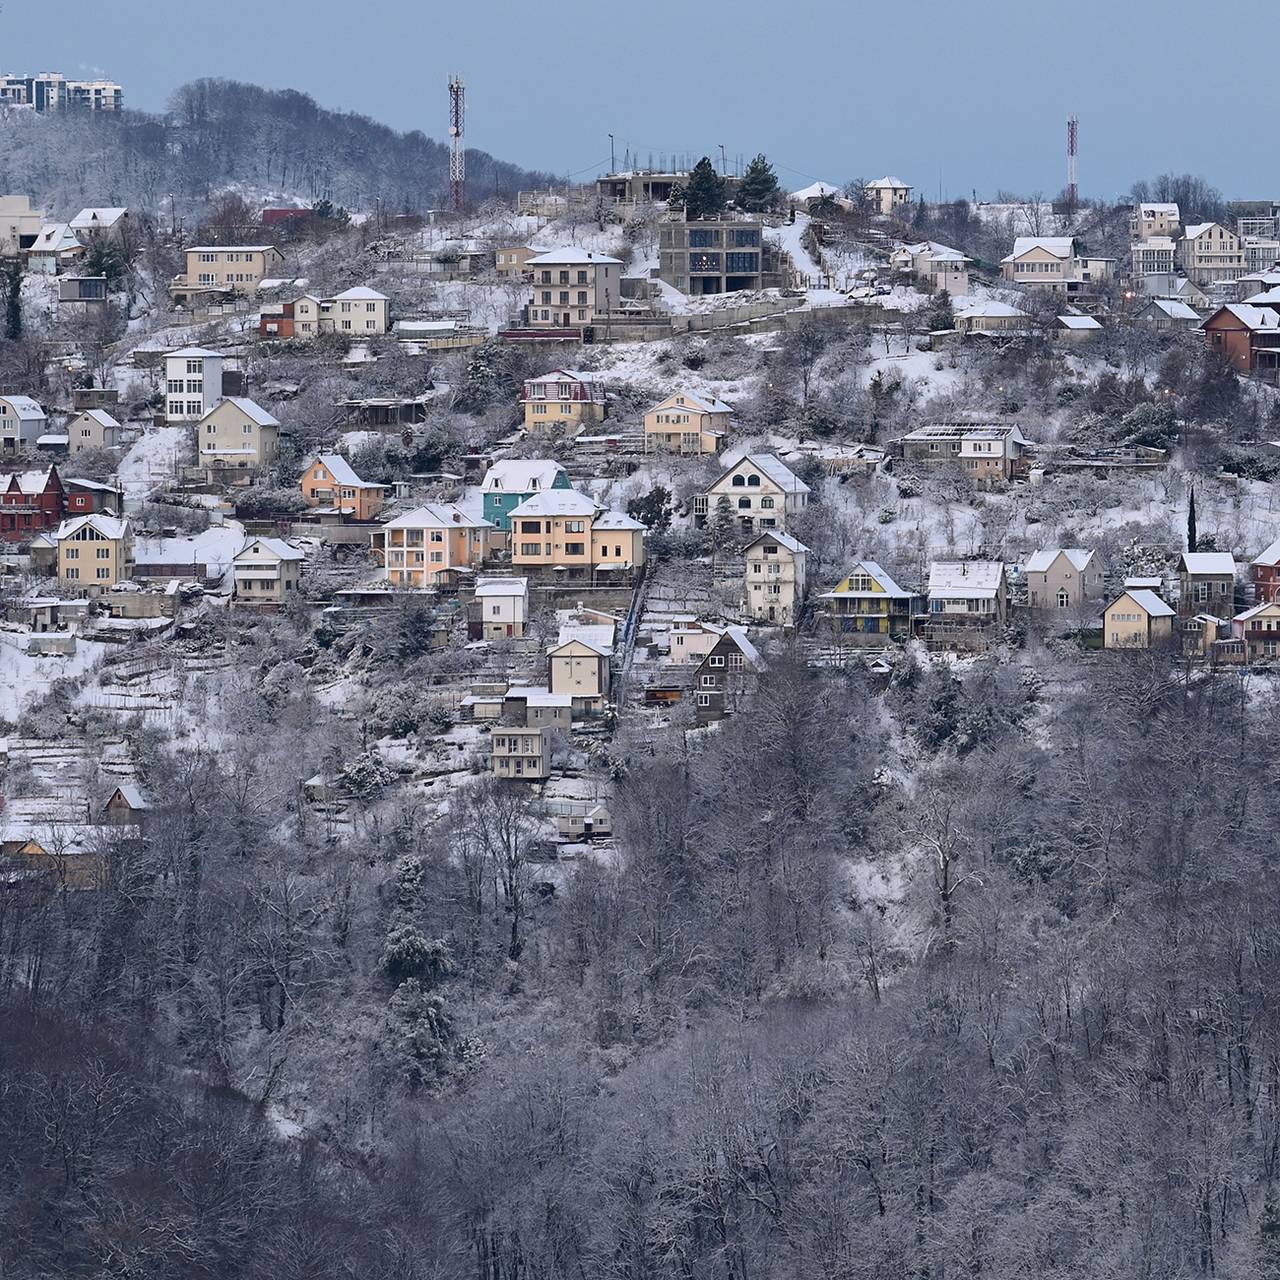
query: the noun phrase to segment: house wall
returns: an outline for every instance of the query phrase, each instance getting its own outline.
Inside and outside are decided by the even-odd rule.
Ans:
[[[806,557],[778,545],[775,554],[767,554],[762,546],[749,550],[746,559],[746,610],[749,616],[759,621],[793,626],[798,618],[805,591]]]
[[[1206,349],[1218,352],[1238,371],[1247,373],[1252,371],[1254,360],[1251,331],[1227,311],[1206,321],[1204,328]]]
[[[282,605],[298,588],[301,577],[301,561],[277,559],[275,555],[265,549],[256,553],[251,545],[233,564],[235,597],[238,604],[261,607]]]
[[[528,325],[533,328],[574,327],[589,324],[595,315],[617,305],[620,295],[620,277],[621,267],[619,263],[588,262],[533,267],[532,295],[528,310]]]
[[[246,292],[255,287],[260,280],[269,275],[283,259],[283,255],[275,250],[248,249],[231,246],[225,248],[187,249],[186,254],[186,271],[183,284],[232,289],[239,292]]]
[[[105,426],[93,416],[86,412],[74,419],[68,426],[68,451],[73,454],[87,449],[113,448],[117,443],[115,430]]]
[[[60,539],[57,545],[58,578],[90,591],[106,589],[119,582],[131,580],[133,571],[132,538],[112,539],[104,537],[90,526],[84,526],[73,537]]]
[[[386,578],[395,585],[419,588],[429,586],[440,575],[452,569],[478,567],[484,560],[488,547],[488,529],[460,526],[412,528],[384,528],[384,557]]]
[[[1124,597],[1107,608],[1104,614],[1104,648],[1142,648],[1157,647],[1173,641],[1173,618],[1169,616],[1157,618],[1151,618],[1133,602]]]
[[[608,661],[580,642],[571,641],[549,654],[548,685],[550,692],[593,701],[602,700],[608,691]]]
[[[330,506],[359,520],[371,520],[382,510],[385,492],[379,487],[343,485],[336,480],[318,458],[304,474],[300,482],[301,493],[308,506]]]
[[[221,466],[252,467],[267,465],[274,460],[277,452],[278,427],[260,425],[251,419],[236,405],[229,400],[222,400],[197,424],[199,460],[203,463],[214,462]],[[229,457],[220,457],[213,454],[213,450],[234,450],[251,449],[251,454]]]
[[[183,357],[167,356],[165,362],[166,392],[166,417],[170,423],[201,420],[222,398],[223,361],[221,357]]]

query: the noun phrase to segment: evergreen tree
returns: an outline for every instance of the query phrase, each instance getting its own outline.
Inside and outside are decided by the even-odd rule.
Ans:
[[[1194,487],[1190,494],[1187,522],[1187,552],[1196,552],[1198,542],[1197,533],[1196,513]]]
[[[926,316],[926,327],[931,331],[949,330],[955,328],[955,317],[950,294],[944,289],[939,289],[933,299]]]
[[[674,508],[672,503],[670,490],[664,486],[657,485],[647,495],[630,501],[627,506],[627,514],[643,523],[652,533],[665,532],[670,529]]]
[[[714,215],[723,211],[726,201],[724,180],[716,172],[710,159],[704,156],[693,169],[686,184],[678,190],[679,202],[683,203],[688,218],[693,219]],[[677,191],[673,190],[671,203],[676,203]]]
[[[4,270],[5,302],[5,317],[4,332],[7,339],[16,341],[22,337],[23,327],[21,292],[23,275],[21,259],[13,258],[6,266]]]
[[[736,202],[741,209],[751,212],[763,212],[775,208],[782,193],[774,169],[763,153],[759,153],[749,162],[739,185]]]

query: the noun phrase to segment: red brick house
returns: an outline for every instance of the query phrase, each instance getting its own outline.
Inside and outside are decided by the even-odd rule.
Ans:
[[[1280,539],[1277,539],[1255,558],[1250,565],[1251,578],[1254,586],[1254,597],[1257,602],[1271,602],[1280,600]]]

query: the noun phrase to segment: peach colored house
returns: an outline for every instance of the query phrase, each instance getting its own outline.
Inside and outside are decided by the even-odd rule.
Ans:
[[[388,522],[383,529],[384,569],[386,580],[395,586],[420,589],[435,585],[444,575],[461,571],[471,572],[480,568],[489,552],[493,526],[487,521],[469,515],[453,504],[428,503]]]
[[[732,417],[732,407],[717,399],[688,392],[679,392],[665,398],[644,414],[645,452],[661,451],[686,454],[712,454],[719,451],[730,428]]]
[[[511,512],[511,555],[513,568],[520,572],[547,571],[566,581],[594,577],[605,570],[628,574],[644,564],[644,525],[624,513],[604,510],[592,499],[574,490],[548,489],[529,498]]]
[[[387,486],[362,480],[343,457],[335,454],[321,454],[311,463],[303,474],[300,483],[303,498],[309,507],[328,507],[361,521],[371,520],[381,511]]]

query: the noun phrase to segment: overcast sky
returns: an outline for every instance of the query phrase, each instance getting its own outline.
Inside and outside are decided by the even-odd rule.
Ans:
[[[1280,0],[1240,0],[1228,6],[1176,0],[1145,6],[1126,0],[973,0],[965,5],[923,0],[911,5],[856,0],[642,0],[635,4],[590,0],[442,4],[437,0],[58,0],[47,6],[0,1],[0,71],[102,72],[122,82],[129,106],[160,111],[178,83],[206,75],[306,91],[327,107],[357,111],[400,129],[418,128],[442,140],[447,130],[447,74],[460,72],[468,87],[467,143],[513,162],[566,175],[593,176],[609,159],[609,131],[615,135],[618,160],[633,146],[642,165],[667,153],[769,154],[785,187],[894,173],[928,194],[992,196],[997,189],[1054,194],[1065,183],[1065,120],[1073,111],[1080,120],[1080,184],[1085,195],[1115,196],[1138,178],[1167,170],[1197,172],[1232,197],[1279,195],[1265,75],[1247,49],[1271,46],[1280,32]]]

